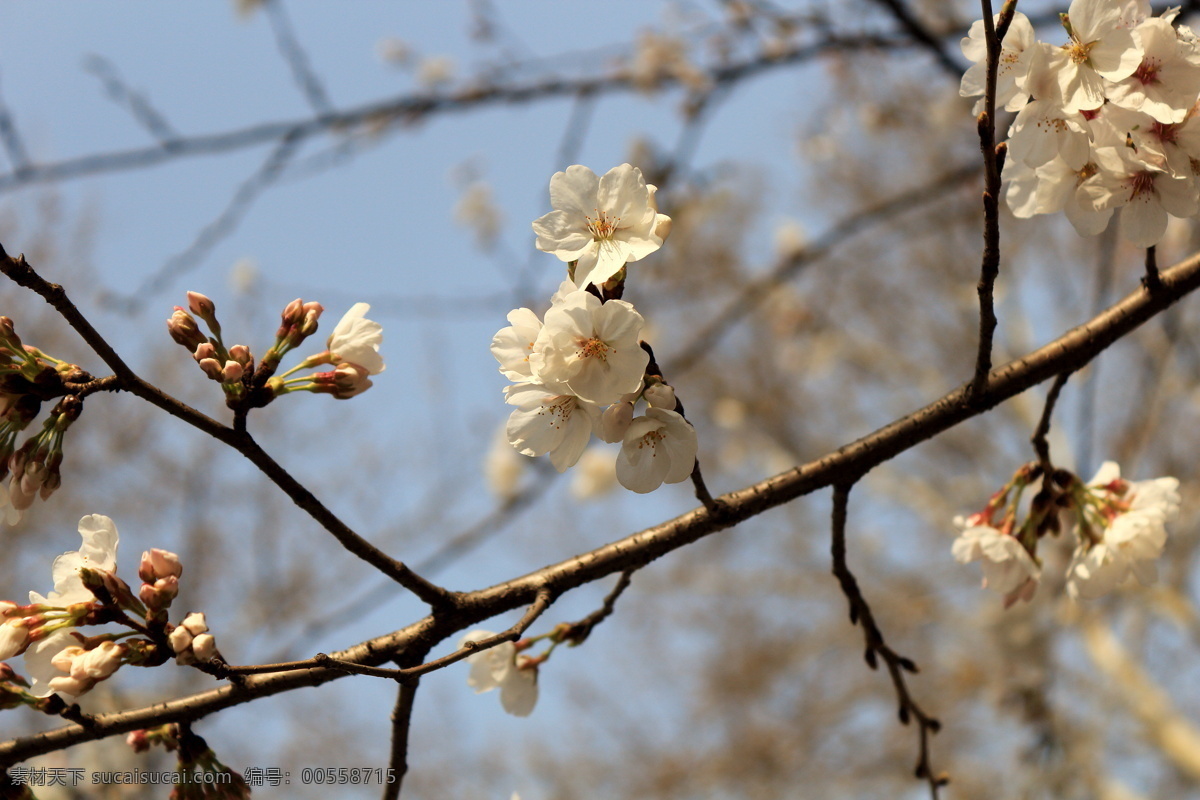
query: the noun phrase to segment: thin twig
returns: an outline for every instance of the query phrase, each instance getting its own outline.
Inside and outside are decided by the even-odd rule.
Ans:
[[[441,94],[420,93],[380,99],[341,111],[276,122],[267,122],[221,132],[180,138],[170,143],[116,151],[100,152],[50,163],[32,164],[0,176],[0,193],[32,184],[75,179],[90,175],[148,167],[174,159],[234,151],[276,141],[289,134],[301,139],[370,125],[376,133],[396,129],[432,114],[468,111],[497,105],[522,104],[560,97],[607,94],[638,89],[637,77],[623,72],[604,76],[573,78],[555,76],[522,83],[497,84],[486,80]],[[764,52],[733,63],[718,64],[705,71],[705,78],[712,84],[732,83],[825,55],[850,51],[913,48],[914,42],[908,37],[853,33],[845,35],[831,34],[816,43],[798,44],[782,52]],[[666,75],[660,80],[664,89],[680,84],[677,76]]]
[[[84,61],[84,69],[99,79],[108,97],[114,102],[126,108],[135,120],[161,144],[168,147],[181,138],[160,112],[140,93],[130,88],[121,77],[112,62],[98,55],[92,54]]]
[[[30,163],[27,150],[17,129],[11,112],[6,104],[0,99],[0,143],[3,147],[15,176],[20,176],[26,174]]]
[[[1060,393],[1072,372],[1063,372],[1056,377],[1047,396],[1042,415],[1031,441],[1046,479],[1050,479],[1054,470],[1051,460],[1047,436],[1050,429],[1052,413]]]
[[[918,673],[918,668],[912,660],[898,654],[887,644],[875,620],[871,609],[846,561],[845,532],[849,494],[853,481],[835,484],[833,488],[832,535],[832,569],[849,603],[851,623],[862,626],[866,646],[864,657],[871,669],[877,669],[878,659],[882,658],[886,666],[899,702],[899,720],[906,725],[914,718],[918,723],[919,753],[915,772],[916,778],[927,780],[933,800],[937,799],[939,788],[949,782],[948,776],[934,774],[930,759],[929,736],[940,730],[940,721],[926,714],[913,698],[907,686],[905,673]]]
[[[556,594],[547,587],[539,589],[534,601],[517,623],[505,631],[483,639],[465,642],[458,650],[444,657],[413,667],[396,670],[397,679],[414,678],[445,667],[468,657],[474,653],[489,649],[505,642],[518,640],[537,618],[549,608]]]
[[[605,598],[600,608],[575,623],[570,624],[563,636],[563,641],[568,641],[574,645],[582,644],[588,638],[595,627],[613,613],[616,601],[631,583],[631,578],[634,570],[624,570],[614,587]]]
[[[268,0],[264,4],[267,18],[271,27],[277,46],[293,77],[309,105],[319,116],[333,113],[333,106],[320,80],[312,68],[306,53],[300,44],[281,0]]]
[[[910,9],[900,0],[875,0],[875,2],[888,10],[905,31],[932,54],[940,67],[950,75],[960,77],[964,71],[964,66],[950,54],[941,38],[935,34],[915,17]]]

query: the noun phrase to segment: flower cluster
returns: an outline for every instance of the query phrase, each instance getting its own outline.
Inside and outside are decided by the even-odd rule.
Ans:
[[[503,374],[514,383],[506,389],[506,401],[515,407],[506,426],[508,441],[526,456],[547,455],[560,473],[578,462],[594,432],[605,441],[623,443],[617,466],[617,477],[626,488],[642,493],[687,479],[694,466],[697,447],[696,432],[683,417],[672,390],[660,377],[649,347],[640,341],[644,320],[631,303],[620,299],[624,289],[625,265],[659,249],[670,228],[670,218],[657,212],[654,187],[646,184],[640,170],[624,163],[600,177],[578,164],[554,175],[549,186],[553,211],[533,223],[538,246],[568,263],[568,279],[560,285],[543,320],[527,307],[508,314],[509,325],[494,336],[491,348]],[[643,416],[634,418],[635,405],[640,399],[649,407]]]
[[[0,316],[0,481],[9,476],[8,486],[0,484],[0,514],[8,525],[15,525],[38,497],[45,500],[60,487],[65,433],[81,414],[83,405],[80,387],[92,381],[93,377],[75,365],[56,359],[33,346],[24,344],[16,333],[11,319]],[[18,447],[16,438],[37,418],[44,400],[61,397],[44,423],[41,430]]]
[[[216,647],[201,615],[191,615],[177,628],[167,623],[167,612],[178,591],[182,567],[176,554],[157,548],[143,553],[138,573],[143,582],[137,594],[115,573],[119,534],[112,520],[104,515],[88,515],[80,520],[81,549],[57,556],[52,567],[53,589],[47,596],[31,591],[28,606],[0,600],[0,662],[24,654],[28,681],[4,664],[0,670],[0,705],[35,704],[52,694],[80,697],[123,665],[157,666],[176,654],[181,664],[212,658]],[[83,626],[115,623],[130,629],[126,632],[85,636],[77,630]]]
[[[370,306],[364,303],[355,304],[343,317],[327,340],[327,349],[307,358],[287,372],[275,374],[284,355],[295,348],[316,331],[323,308],[319,303],[294,300],[284,308],[274,342],[256,368],[254,355],[246,345],[225,346],[212,299],[195,292],[188,292],[188,309],[177,306],[167,322],[168,331],[174,341],[188,349],[204,374],[220,384],[225,393],[227,405],[235,409],[246,409],[264,406],[280,395],[301,391],[330,394],[339,399],[349,399],[373,386],[369,376],[381,373],[385,367],[378,350],[382,341],[382,326],[364,317]],[[335,368],[297,377],[288,377],[299,371],[327,364]],[[200,329],[196,316],[205,322],[212,335],[206,336]]]
[[[1122,209],[1123,236],[1139,247],[1150,247],[1162,240],[1169,216],[1188,219],[1200,210],[1200,127],[1196,107],[1200,89],[1200,45],[1191,30],[1175,23],[1178,8],[1151,18],[1149,0],[1073,0],[1061,18],[1067,41],[1057,46],[1037,40],[1029,19],[1016,12],[1001,44],[996,105],[1018,113],[1009,130],[1005,201],[1018,218],[1063,211],[1081,235],[1095,235],[1106,228],[1115,209]],[[986,50],[983,21],[977,21],[961,44],[964,54],[974,63],[963,77],[960,93],[965,97],[983,94],[986,75]]]
[[[1058,535],[1065,526],[1071,528],[1076,544],[1066,576],[1068,594],[1075,599],[1101,597],[1133,575],[1145,586],[1157,579],[1156,559],[1162,555],[1167,537],[1165,525],[1177,516],[1180,501],[1177,479],[1169,477],[1140,482],[1123,480],[1116,462],[1105,462],[1095,477],[1086,484],[1066,470],[1057,470],[1034,496],[1024,521],[1019,521],[1019,505],[1024,490],[1044,475],[1037,464],[1025,465],[989,501],[983,510],[954,522],[962,530],[951,551],[958,562],[980,561],[984,573],[983,586],[1004,595],[1006,608],[1019,600],[1031,600],[1041,577],[1041,564],[1036,555],[1039,544],[1047,534]]]

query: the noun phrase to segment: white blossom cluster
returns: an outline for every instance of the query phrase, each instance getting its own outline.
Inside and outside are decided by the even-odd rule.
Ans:
[[[1133,574],[1144,586],[1157,581],[1157,559],[1161,557],[1167,540],[1166,523],[1176,518],[1180,503],[1177,478],[1167,477],[1133,483],[1121,478],[1118,464],[1106,461],[1092,480],[1086,485],[1074,477],[1055,502],[1034,503],[1028,519],[1019,526],[1016,521],[1016,508],[1022,489],[1033,479],[1027,467],[1022,469],[1010,484],[996,494],[984,510],[954,522],[962,530],[951,551],[958,562],[980,561],[984,573],[983,586],[1004,595],[1006,608],[1019,600],[1031,599],[1042,576],[1036,552],[1042,536],[1060,531],[1059,512],[1069,522],[1076,544],[1066,575],[1067,593],[1074,599],[1092,599],[1107,594]]]
[[[161,649],[165,640],[181,665],[209,660],[217,654],[214,637],[208,633],[203,614],[189,614],[178,627],[167,623],[167,611],[178,593],[182,566],[176,554],[155,548],[142,554],[138,574],[142,582],[137,594],[116,573],[119,533],[110,517],[95,514],[82,517],[77,528],[82,539],[81,549],[57,556],[52,565],[53,590],[46,595],[30,591],[28,605],[0,600],[0,662],[24,655],[25,676],[19,676],[7,663],[0,664],[0,708],[22,703],[31,704],[52,694],[72,698],[83,695],[124,665],[152,666],[167,660]],[[78,632],[79,628],[128,617],[141,617],[146,624],[129,624],[136,632],[151,635],[149,639],[130,639],[128,634],[104,633],[88,637]]]
[[[658,213],[654,200],[655,187],[646,184],[640,170],[625,163],[600,177],[579,164],[554,175],[549,185],[553,210],[533,223],[539,248],[570,264],[570,278],[560,285],[543,320],[527,307],[509,313],[509,326],[497,332],[490,346],[503,374],[514,383],[505,390],[507,403],[516,407],[505,426],[509,443],[525,456],[547,455],[560,473],[577,463],[594,434],[606,442],[622,442],[616,476],[624,487],[642,493],[689,478],[696,461],[697,433],[678,411],[674,392],[657,376],[647,376],[650,353],[639,344],[644,320],[631,303],[612,297],[612,289],[623,287],[625,266],[660,248],[669,230],[670,218]],[[642,416],[633,416],[639,399],[648,406]]]
[[[1018,113],[1008,132],[1004,200],[1017,218],[1064,212],[1080,235],[1093,235],[1105,230],[1115,209],[1121,209],[1123,237],[1140,247],[1152,247],[1163,238],[1169,216],[1188,219],[1200,211],[1200,127],[1196,107],[1200,89],[1200,44],[1189,28],[1175,24],[1178,8],[1151,18],[1149,0],[1073,0],[1062,20],[1067,40],[1059,45],[1038,41],[1028,17],[1016,12],[1002,42],[995,105]],[[961,44],[964,55],[974,63],[962,78],[961,96],[983,95],[986,78],[986,50],[983,21],[977,21]]]

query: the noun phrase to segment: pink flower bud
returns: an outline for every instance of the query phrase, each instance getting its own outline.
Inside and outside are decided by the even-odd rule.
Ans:
[[[244,345],[235,345],[229,348],[229,354],[230,358],[236,361],[244,367],[252,363],[253,357],[248,347]]]
[[[207,358],[215,358],[216,354],[216,348],[212,343],[206,340],[195,348],[193,355],[194,359],[198,362]]]
[[[143,552],[138,573],[139,577],[146,583],[153,583],[161,579],[169,577],[179,578],[182,573],[182,566],[178,556],[172,552],[156,548]]]
[[[222,371],[222,381],[226,383],[232,383],[240,381],[245,371],[243,365],[233,360],[228,360]]]
[[[199,366],[207,376],[215,380],[221,381],[223,379],[221,363],[214,358],[203,358],[198,361]]]
[[[168,331],[173,341],[193,351],[199,344],[208,341],[200,330],[196,321],[189,313],[180,307],[176,306],[172,315],[167,321]]]
[[[206,320],[212,317],[215,312],[215,305],[211,299],[204,295],[197,292],[188,291],[187,296],[189,307],[192,313]]]
[[[144,753],[149,751],[150,747],[150,743],[147,736],[147,731],[144,729],[139,729],[130,732],[127,736],[126,743],[133,749],[135,753]]]

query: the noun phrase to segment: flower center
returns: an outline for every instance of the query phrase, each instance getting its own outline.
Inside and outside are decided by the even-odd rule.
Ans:
[[[665,438],[664,434],[659,430],[653,430],[643,435],[639,441],[637,446],[639,450],[648,446],[654,451],[651,457],[656,457],[656,450],[657,444]]]
[[[1081,64],[1087,61],[1091,50],[1097,42],[1082,43],[1072,38],[1071,43],[1062,46],[1068,51],[1069,57],[1074,64]]]
[[[1154,181],[1154,174],[1148,171],[1141,171],[1131,176],[1128,184],[1131,190],[1130,199],[1131,201],[1140,197],[1151,195],[1155,193],[1153,179]]]
[[[592,234],[595,241],[600,241],[610,239],[617,228],[621,218],[617,217],[609,218],[606,212],[595,209],[596,217],[584,216],[587,221],[587,227]]]
[[[587,339],[580,339],[578,342],[579,349],[576,356],[581,359],[596,359],[605,363],[611,350],[615,350],[605,342],[598,338],[595,337]]]
[[[1156,84],[1159,82],[1158,75],[1162,65],[1161,60],[1154,58],[1145,58],[1133,74],[1133,78],[1145,85],[1150,84]]]
[[[561,395],[554,398],[540,408],[539,415],[550,415],[549,424],[556,429],[561,429],[563,425],[569,422],[570,417],[576,405],[576,397],[568,395]]]

